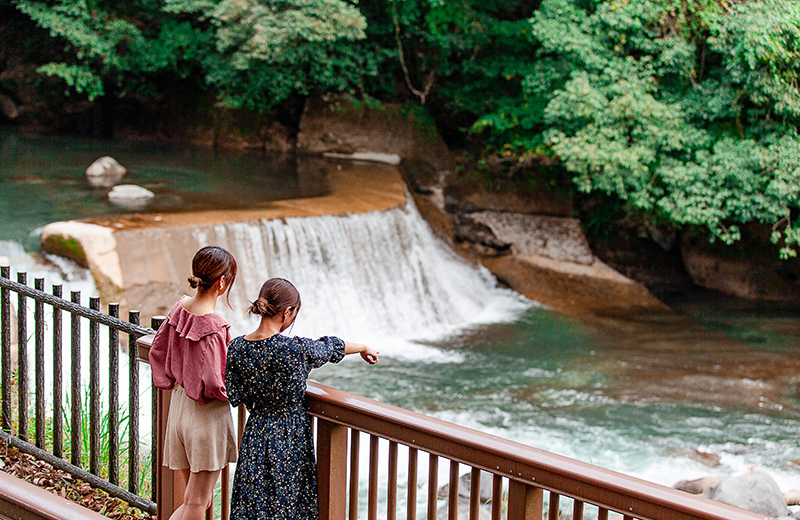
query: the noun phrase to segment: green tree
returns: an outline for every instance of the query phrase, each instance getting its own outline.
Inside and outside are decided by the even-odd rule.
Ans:
[[[512,110],[505,104],[479,117],[473,130],[486,132],[490,143],[521,155],[550,154],[559,157],[581,191],[615,194],[638,216],[656,225],[679,227],[706,227],[712,239],[732,243],[740,238],[739,226],[748,221],[774,224],[774,241],[782,241],[782,257],[794,256],[798,240],[796,211],[800,204],[800,173],[793,155],[784,156],[800,146],[797,133],[798,97],[796,52],[800,43],[800,5],[796,1],[760,0],[732,5],[716,0],[665,0],[584,2],[577,0],[545,0],[531,19],[536,68],[520,80],[521,91]]]
[[[83,0],[57,0],[49,2],[26,0],[14,0],[16,7],[49,32],[54,39],[64,43],[63,60],[42,64],[38,71],[61,78],[76,92],[85,95],[91,100],[101,97],[111,91],[118,97],[133,95],[151,96],[158,93],[153,84],[155,76],[165,72],[186,76],[192,69],[194,59],[201,55],[208,42],[191,31],[189,25],[172,19],[162,19],[158,2],[149,0],[120,3]]]
[[[198,31],[205,27],[213,34],[214,44],[202,61],[207,85],[217,94],[222,105],[231,108],[247,108],[263,113],[292,96],[331,91],[354,91],[360,89],[363,75],[374,74],[374,64],[352,42],[364,38],[366,22],[356,6],[341,0],[225,0],[218,2],[202,0],[167,0],[165,10],[176,15],[191,16]]]
[[[370,64],[351,46],[341,44],[364,37],[365,21],[355,6],[341,0],[204,1],[200,0],[135,0],[131,2],[116,2],[97,0],[13,0],[17,9],[27,15],[64,45],[64,60],[41,64],[40,72],[61,78],[76,92],[94,100],[111,92],[117,97],[136,95],[157,99],[161,93],[159,80],[165,76],[195,79],[197,89],[217,98],[222,106],[266,111],[293,95],[317,91],[352,89],[370,69]]]

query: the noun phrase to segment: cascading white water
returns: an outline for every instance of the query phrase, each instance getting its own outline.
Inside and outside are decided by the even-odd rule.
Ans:
[[[292,333],[311,336],[331,334],[362,341],[391,338],[407,340],[439,336],[482,322],[512,320],[532,303],[510,290],[498,288],[495,278],[484,268],[468,263],[453,252],[434,234],[410,201],[405,206],[387,210],[361,214],[233,223],[214,226],[212,232],[217,243],[231,251],[238,260],[239,276],[232,297],[234,312],[217,307],[232,324],[234,332],[243,332],[252,327],[252,322],[244,322],[242,316],[250,300],[255,299],[263,282],[270,277],[285,277],[295,284],[302,296],[302,309]],[[198,236],[200,242],[212,237]]]

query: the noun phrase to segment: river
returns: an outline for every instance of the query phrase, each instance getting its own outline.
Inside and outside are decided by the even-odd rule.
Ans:
[[[236,257],[253,258],[270,249],[277,254],[243,273],[242,281],[284,275],[297,283],[305,303],[292,334],[311,335],[334,333],[351,340],[368,342],[381,351],[380,364],[370,367],[354,358],[313,372],[312,377],[322,383],[665,485],[709,475],[731,476],[753,465],[768,472],[784,491],[800,488],[800,391],[800,311],[780,304],[751,302],[700,291],[668,302],[686,320],[662,315],[615,316],[595,321],[578,321],[549,310],[497,285],[490,273],[462,261],[435,238],[411,205],[379,214],[263,222],[227,235],[250,237]],[[112,214],[123,210],[109,206],[102,194],[88,188],[80,175],[97,156],[110,153],[132,169],[131,179],[159,193],[159,212],[201,208],[216,195],[232,208],[249,201],[235,194],[268,188],[259,197],[288,198],[313,195],[315,187],[280,180],[293,177],[292,162],[280,157],[267,160],[257,154],[235,154],[6,134],[0,134],[0,177],[0,237],[8,251],[36,251],[37,228],[49,221]],[[234,310],[220,310],[232,322],[234,334],[245,334],[254,323],[241,315],[245,302],[258,292],[252,282],[239,284]],[[697,451],[718,456],[719,463],[712,467],[697,460]],[[275,244],[291,242],[302,246],[290,254]],[[248,171],[239,184],[230,181],[230,172]],[[265,163],[279,166],[267,173]]]

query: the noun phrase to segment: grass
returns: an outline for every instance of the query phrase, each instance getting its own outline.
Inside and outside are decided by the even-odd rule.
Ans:
[[[108,480],[110,472],[110,455],[111,439],[109,430],[107,426],[110,422],[110,417],[106,403],[101,396],[100,402],[99,439],[99,467],[98,476]],[[129,415],[126,410],[122,409],[119,418],[118,444],[119,450],[119,466],[118,471],[120,487],[127,488],[129,473],[128,453],[129,441],[128,429],[129,425]],[[90,467],[91,453],[90,446],[91,440],[90,423],[91,425],[90,407],[85,405],[81,407],[81,467],[86,468]],[[152,455],[149,451],[139,456],[139,496],[150,497],[152,486],[150,480]],[[63,458],[69,461],[71,457],[71,446],[69,441],[72,432],[69,395],[63,411],[64,431],[63,438],[65,442]],[[83,403],[89,403],[89,387],[84,387]],[[52,439],[52,433],[48,436]]]
[[[99,443],[98,447],[99,459],[98,477],[109,480],[110,453],[109,414],[107,403],[101,398],[100,402]],[[128,454],[129,450],[128,433],[129,415],[125,409],[120,410],[118,435],[119,441],[119,463],[118,474],[120,487],[127,489],[129,474]],[[90,410],[88,404],[81,407],[80,437],[81,441],[81,456],[80,467],[88,470],[91,456],[90,449]],[[149,451],[139,456],[139,496],[150,498],[152,489],[151,478],[151,467],[152,455]],[[71,406],[67,395],[63,413],[62,459],[71,462]],[[11,431],[19,433],[18,393],[19,389],[17,373],[12,378],[11,400],[12,404]],[[28,442],[35,443],[36,422],[35,413],[35,395],[31,392],[28,403]],[[42,448],[53,454],[54,448],[53,425],[53,417],[45,417],[45,444]],[[119,500],[119,505],[130,518],[147,518],[150,516]],[[89,403],[89,387],[84,387],[83,403]]]

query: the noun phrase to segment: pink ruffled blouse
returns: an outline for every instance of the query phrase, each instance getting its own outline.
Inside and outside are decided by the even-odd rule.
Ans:
[[[178,300],[157,332],[151,346],[149,356],[155,387],[166,390],[171,389],[176,382],[183,387],[188,397],[200,403],[208,403],[215,399],[228,401],[224,380],[227,346],[231,339],[228,323],[218,314],[214,312],[203,315],[195,315],[186,310],[181,304],[184,296]]]

